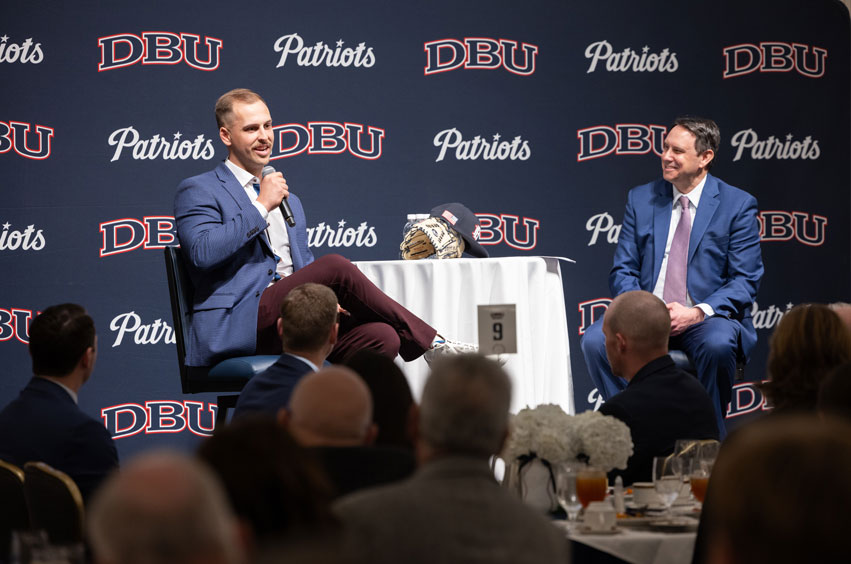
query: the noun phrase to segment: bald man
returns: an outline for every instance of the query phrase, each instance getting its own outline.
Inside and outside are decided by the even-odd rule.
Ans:
[[[621,475],[625,485],[640,481],[652,481],[652,460],[654,456],[666,456],[672,453],[677,439],[718,439],[719,435],[712,399],[696,378],[676,366],[667,353],[670,328],[670,315],[664,302],[649,292],[638,290],[624,293],[616,297],[606,312],[602,329],[606,339],[606,353],[613,373],[624,378],[628,383],[626,389],[610,398],[599,410],[603,414],[615,416],[629,426],[634,444],[634,452],[625,470],[613,470],[610,477]]]
[[[97,493],[89,510],[88,529],[96,564],[170,564],[175,562],[205,564],[239,564],[244,562],[243,548],[238,540],[236,523],[220,484],[207,467],[185,455],[167,452],[156,452],[139,455],[119,473],[114,473]]]
[[[338,497],[360,489],[403,479],[413,473],[415,466],[414,454],[408,449],[373,446],[378,429],[372,420],[372,398],[366,383],[351,369],[335,365],[303,377],[293,391],[288,408],[279,411],[279,418],[299,443],[312,449],[319,457],[334,487],[334,496]]]

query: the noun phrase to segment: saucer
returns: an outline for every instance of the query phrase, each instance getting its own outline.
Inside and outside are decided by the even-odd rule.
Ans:
[[[678,532],[693,532],[697,530],[698,526],[698,521],[691,519],[687,520],[679,519],[673,520],[658,520],[648,523],[649,529],[661,532],[675,533]]]
[[[583,525],[578,528],[578,532],[582,534],[593,535],[609,535],[618,534],[622,532],[616,525],[609,529],[593,529],[585,525]]]

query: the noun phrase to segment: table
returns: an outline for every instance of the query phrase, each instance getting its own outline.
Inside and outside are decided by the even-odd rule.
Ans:
[[[633,564],[691,564],[697,532],[667,533],[624,528],[621,533],[613,535],[605,535],[583,534],[577,531],[571,531],[566,534],[574,543],[580,543]]]
[[[434,327],[446,338],[473,343],[477,342],[477,305],[516,304],[517,320],[518,354],[504,356],[513,387],[511,411],[515,412],[524,407],[547,403],[559,404],[567,413],[574,413],[568,333],[560,265],[557,257],[507,257],[503,258],[467,258],[440,260],[359,261],[354,263],[365,275],[387,294]],[[421,358],[401,365],[418,400],[429,370],[426,362]]]

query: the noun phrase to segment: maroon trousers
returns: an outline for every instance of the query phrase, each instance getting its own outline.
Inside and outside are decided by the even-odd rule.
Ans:
[[[340,255],[333,254],[324,256],[268,287],[261,296],[258,311],[257,342],[257,354],[281,354],[282,347],[276,324],[280,314],[280,304],[289,291],[299,285],[310,282],[326,285],[334,291],[341,307],[350,312],[350,316],[341,315],[338,342],[327,359],[331,362],[342,362],[357,351],[365,348],[372,349],[392,358],[399,354],[407,362],[421,356],[430,346],[437,331],[386,295],[367,278],[356,266]]]

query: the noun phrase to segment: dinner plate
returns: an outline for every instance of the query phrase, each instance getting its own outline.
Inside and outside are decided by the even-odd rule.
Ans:
[[[681,520],[656,520],[648,523],[649,528],[656,531],[673,533],[678,532],[692,532],[697,530],[698,526],[698,522],[692,519],[686,520]]]
[[[593,529],[584,525],[583,525],[578,528],[578,532],[582,534],[593,535],[609,535],[618,534],[623,531],[616,526],[609,529]]]
[[[655,520],[658,520],[658,517],[645,517],[631,516],[629,517],[621,517],[617,518],[617,525],[623,527],[643,527],[648,525]]]

